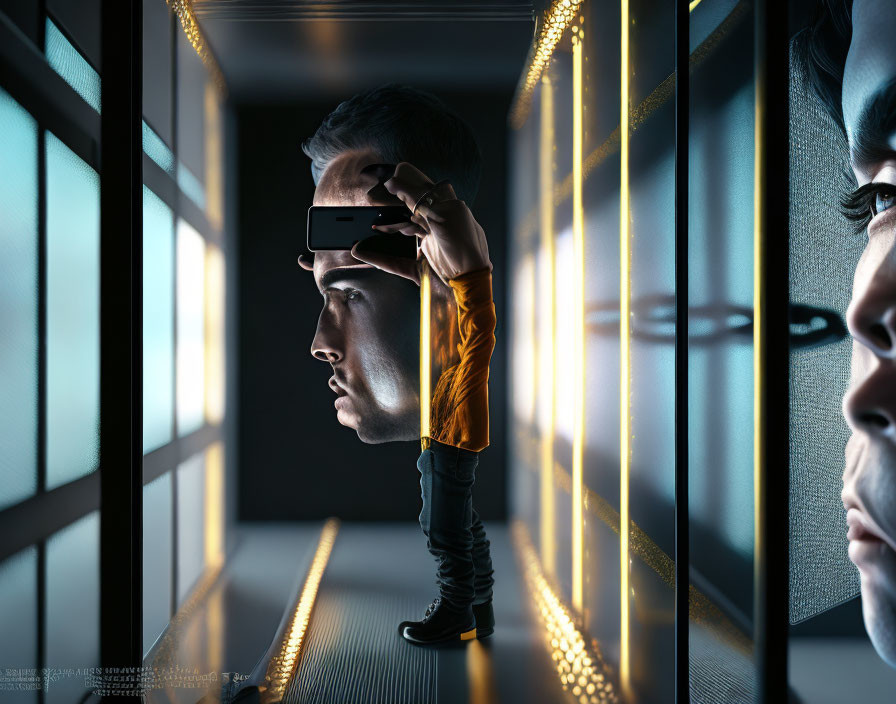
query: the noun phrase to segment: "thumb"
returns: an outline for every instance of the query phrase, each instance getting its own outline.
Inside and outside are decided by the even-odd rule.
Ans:
[[[351,253],[354,258],[365,263],[371,264],[375,267],[388,273],[403,277],[420,285],[420,277],[416,261],[403,257],[399,257],[367,249],[359,242],[352,247]]]

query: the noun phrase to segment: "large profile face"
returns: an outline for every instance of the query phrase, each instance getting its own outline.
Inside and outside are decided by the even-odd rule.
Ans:
[[[854,339],[850,388],[844,400],[844,413],[852,431],[846,450],[843,497],[849,528],[849,555],[860,571],[864,619],[867,631],[879,654],[892,666],[896,667],[896,42],[896,3],[873,0],[855,0],[853,7],[853,34],[844,74],[842,102],[853,170],[868,207],[867,241],[855,273],[852,299],[846,318]]]
[[[371,443],[417,439],[419,435],[419,289],[414,283],[358,261],[347,251],[316,252],[313,271],[315,282],[323,297],[323,303],[311,349],[312,356],[330,364],[333,372],[328,384],[335,393],[336,418],[341,424],[355,430],[362,442]],[[374,152],[352,151],[335,158],[321,176],[314,198],[314,205],[339,205],[346,206],[395,204],[388,199],[367,193],[378,184],[377,178],[359,173],[364,166],[382,161]]]

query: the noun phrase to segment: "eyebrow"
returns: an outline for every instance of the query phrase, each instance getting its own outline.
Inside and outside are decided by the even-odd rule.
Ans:
[[[320,278],[319,289],[322,291],[332,287],[335,282],[349,280],[355,281],[368,279],[373,277],[379,270],[371,266],[369,267],[338,267],[327,270]]]
[[[855,167],[866,167],[892,158],[896,153],[890,144],[890,139],[896,129],[896,78],[894,78],[876,92],[866,104],[861,113],[852,140],[850,151],[850,160]]]

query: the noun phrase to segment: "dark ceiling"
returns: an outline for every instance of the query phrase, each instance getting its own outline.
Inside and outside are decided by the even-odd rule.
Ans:
[[[327,100],[389,81],[405,82],[435,90],[469,93],[513,89],[521,75],[534,31],[533,3],[516,0],[432,2],[409,0],[402,2],[327,2],[288,0],[194,0],[194,11],[224,74],[231,97],[238,103]]]

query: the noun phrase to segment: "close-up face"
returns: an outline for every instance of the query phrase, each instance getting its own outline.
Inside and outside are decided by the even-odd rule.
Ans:
[[[896,668],[896,99],[896,48],[892,39],[896,34],[896,4],[865,0],[856,0],[853,6],[853,33],[844,74],[842,101],[852,166],[867,214],[866,245],[856,270],[847,322],[854,339],[850,388],[844,400],[844,412],[852,433],[846,448],[843,497],[849,528],[849,555],[860,571],[864,620],[871,639],[881,656]]]
[[[348,251],[321,251],[315,253],[313,272],[315,282],[323,297],[323,304],[311,348],[313,357],[331,364],[333,373],[328,385],[334,390],[337,419],[342,425],[355,429],[363,442],[370,443],[417,439],[419,435],[419,333],[419,289],[414,283],[357,261]],[[378,185],[376,178],[359,173],[364,166],[381,161],[374,152],[345,152],[332,161],[322,175],[315,193],[314,204],[352,206],[394,204],[367,192]]]

